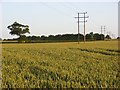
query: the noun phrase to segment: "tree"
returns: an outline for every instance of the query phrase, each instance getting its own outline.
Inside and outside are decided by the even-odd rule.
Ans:
[[[99,34],[97,33],[95,33],[94,36],[94,40],[101,40],[101,38]]]
[[[14,22],[12,25],[10,25],[7,28],[11,30],[10,33],[11,35],[16,35],[19,36],[19,40],[18,41],[20,41],[20,42],[23,41],[24,42],[26,41],[26,38],[25,38],[26,36],[24,34],[26,34],[26,33],[31,33],[29,32],[29,26],[28,25],[23,25],[16,22]],[[25,39],[25,40],[24,39]]]
[[[120,39],[120,37],[117,37],[117,39]]]
[[[87,40],[91,40],[91,35],[90,34],[86,34],[86,38]]]
[[[94,40],[94,36],[93,32],[88,33],[90,34],[86,34],[86,39],[88,40],[92,40],[90,41]]]
[[[107,39],[111,39],[112,38],[108,35],[107,34],[105,38]]]
[[[42,35],[41,38],[41,40],[46,40],[47,38],[47,36]]]
[[[18,39],[18,42],[27,42],[28,40],[28,39],[25,35],[21,35]]]
[[[94,35],[93,32],[90,32],[90,37],[91,35],[90,40],[92,40],[94,39]]]
[[[48,40],[54,40],[54,35],[49,35],[48,38]]]
[[[106,39],[104,38],[104,34],[100,34],[101,41],[102,40]]]

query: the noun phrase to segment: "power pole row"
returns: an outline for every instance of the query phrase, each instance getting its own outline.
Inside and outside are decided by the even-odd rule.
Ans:
[[[104,38],[105,40],[105,36],[106,26],[101,26],[101,35],[103,30],[104,32]],[[110,33],[112,32],[106,32],[106,34],[113,37],[114,36]]]
[[[88,21],[86,20],[85,19],[89,17],[88,16],[86,17],[87,12],[82,12],[84,13],[78,13],[78,16],[76,17],[74,17],[78,19],[78,44],[79,44],[79,40],[80,38],[79,33],[80,35],[79,30],[79,25],[80,21],[82,23],[84,23],[84,44],[86,40],[85,35],[85,23]],[[82,17],[79,16],[80,14],[84,14],[84,16]],[[82,18],[85,20],[82,21],[79,20],[81,18]]]

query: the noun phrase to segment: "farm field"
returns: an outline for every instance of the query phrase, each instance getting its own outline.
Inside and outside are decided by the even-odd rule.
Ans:
[[[65,43],[35,43],[11,44],[2,44],[2,88],[53,88],[86,88],[91,87],[98,88],[118,88],[120,82],[119,81],[119,64],[118,55],[120,55],[120,51],[118,49],[118,42],[117,40],[115,41],[102,41],[86,42],[85,44],[81,41],[79,45],[77,42]]]

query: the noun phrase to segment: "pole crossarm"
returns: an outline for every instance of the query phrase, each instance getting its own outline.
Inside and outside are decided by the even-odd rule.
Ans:
[[[81,23],[87,22],[87,20],[85,21],[78,21]]]
[[[89,18],[89,16],[85,17],[74,17],[77,18]]]
[[[81,18],[89,18],[89,16],[85,17],[78,17]]]

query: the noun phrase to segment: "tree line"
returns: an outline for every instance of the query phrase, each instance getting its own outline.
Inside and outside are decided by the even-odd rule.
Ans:
[[[57,35],[51,35],[47,36],[43,35],[42,36],[38,36],[32,35],[34,36],[28,36],[22,35],[18,38],[14,39],[8,39],[11,40],[18,40],[18,42],[33,42],[37,41],[37,42],[41,40],[42,41],[78,41],[78,34],[61,34],[63,35],[59,34]],[[89,41],[94,41],[99,40],[110,39],[112,38],[108,35],[107,34],[105,38],[103,34],[95,33],[95,34],[92,32],[88,34],[86,34],[86,40]],[[84,38],[83,34],[79,34],[80,38],[79,40],[82,41],[84,40]]]
[[[18,40],[18,42],[29,42],[42,40],[55,41],[77,41],[78,39],[78,34],[62,34],[54,35],[44,36],[46,35],[38,36],[33,35],[35,36],[27,36],[24,34],[29,33],[30,33],[29,28],[29,26],[27,25],[23,25],[16,22],[12,23],[14,24],[8,26],[7,28],[10,30],[10,34],[12,35],[16,35],[20,37],[16,38],[16,39],[11,39],[13,40]],[[102,34],[90,32],[89,34],[85,34],[87,35],[85,36],[87,41],[102,40],[106,39],[110,39],[112,38],[108,35],[105,36]],[[83,34],[79,34],[79,41],[83,41],[84,39],[84,35]],[[8,39],[10,40],[12,40],[10,39]]]
[[[45,35],[39,36],[26,36],[28,37],[24,36],[22,36],[28,40],[78,40],[78,36],[78,34],[61,34],[63,35],[59,34],[58,35],[54,35],[44,36]],[[110,39],[112,38],[108,35],[106,35],[106,38],[103,34],[95,33],[95,34],[92,32],[88,34],[86,34],[86,40],[90,41],[95,40],[99,40]],[[82,41],[84,40],[84,35],[83,34],[79,34],[80,40],[79,38],[79,40]]]

